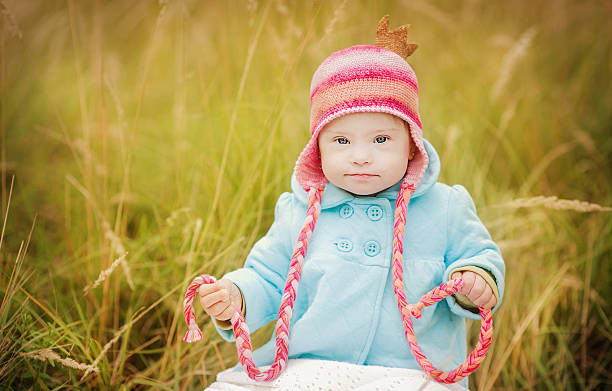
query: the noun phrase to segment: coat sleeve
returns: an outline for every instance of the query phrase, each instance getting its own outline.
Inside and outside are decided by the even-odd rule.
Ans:
[[[276,204],[274,221],[266,235],[256,242],[246,258],[244,266],[223,276],[238,286],[243,295],[246,315],[245,319],[249,330],[253,332],[273,320],[277,319],[281,297],[285,284],[293,248],[292,237],[292,222],[294,210],[294,202],[292,193],[283,193]],[[233,341],[235,338],[232,330],[224,330],[215,325],[216,329],[223,338],[228,341]]]
[[[447,246],[445,256],[446,267],[443,281],[448,281],[451,271],[467,266],[476,266],[489,272],[493,277],[497,286],[499,298],[493,310],[494,312],[499,306],[503,297],[504,287],[505,265],[498,247],[493,241],[486,228],[477,216],[475,206],[471,197],[466,189],[460,185],[454,185],[450,190],[448,209],[447,236]],[[457,303],[454,297],[448,296],[447,301],[452,312],[460,316],[479,320],[481,316],[463,308]]]

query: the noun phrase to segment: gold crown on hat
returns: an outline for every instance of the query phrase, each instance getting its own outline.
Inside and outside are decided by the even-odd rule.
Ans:
[[[408,57],[418,48],[418,44],[414,43],[408,43],[407,40],[408,31],[410,24],[403,25],[389,32],[389,15],[384,15],[378,23],[376,33],[375,46],[381,47],[392,51],[398,54],[404,59]]]

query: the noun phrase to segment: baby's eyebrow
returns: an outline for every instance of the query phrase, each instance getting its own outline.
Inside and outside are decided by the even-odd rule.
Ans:
[[[377,128],[367,131],[367,133],[374,133],[399,131],[403,131],[405,129],[401,128],[394,127],[391,127],[387,128]],[[351,132],[352,131],[338,130],[336,131],[332,131],[328,133],[331,135],[344,135]]]
[[[404,131],[404,128],[394,127],[387,128],[376,128],[365,132],[365,134],[371,135],[383,133],[387,132],[388,133],[395,133]],[[330,130],[331,131],[326,132],[324,137],[328,138],[343,137],[349,137],[353,133],[349,130],[340,129],[338,130]]]
[[[389,128],[381,128],[373,130],[369,133],[389,132],[396,132],[405,130],[403,128],[391,127]]]

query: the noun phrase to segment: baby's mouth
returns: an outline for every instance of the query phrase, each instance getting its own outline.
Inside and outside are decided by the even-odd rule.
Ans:
[[[355,174],[345,174],[346,176],[362,178],[375,177],[379,176],[375,174],[357,173]]]

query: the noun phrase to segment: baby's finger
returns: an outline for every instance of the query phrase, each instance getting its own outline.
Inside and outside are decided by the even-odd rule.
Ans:
[[[220,302],[216,304],[215,304],[209,308],[209,312],[207,312],[208,314],[216,319],[222,320],[226,320],[232,317],[231,316],[221,316],[229,311],[226,311],[231,307],[230,303]]]
[[[488,302],[483,305],[482,307],[489,309],[492,309],[497,303],[497,298],[493,295],[492,295]]]
[[[229,304],[226,309],[221,312],[220,314],[216,316],[217,319],[222,320],[227,320],[231,319],[234,314],[236,310],[231,304]]]
[[[464,283],[463,288],[462,286],[461,293],[462,293],[469,297],[470,292],[472,289],[474,285],[475,279],[475,273],[471,272],[463,272],[461,278],[463,279]]]
[[[474,303],[476,299],[477,299],[481,297],[484,293],[488,285],[483,278],[477,275],[475,275],[474,283],[472,287],[468,296]]]
[[[229,294],[227,290],[224,289],[217,291],[200,298],[200,303],[207,313],[209,313],[208,309],[212,306],[220,302],[229,303]]]
[[[460,272],[455,272],[451,275],[451,279],[458,279],[462,277],[462,273]]]
[[[485,306],[493,295],[491,288],[485,282],[484,292],[477,297],[474,297],[472,300],[476,305],[481,306]]]
[[[491,295],[487,301],[487,302],[481,305],[477,305],[480,307],[481,307],[485,308],[489,310],[494,307],[495,307],[495,304],[497,304],[497,300],[494,295]]]
[[[227,289],[229,290],[231,286],[234,283],[230,280],[225,278],[217,281],[217,283],[220,288]]]
[[[219,290],[219,286],[217,282],[210,284],[202,284],[198,289],[198,293],[200,297],[204,297],[218,290]]]

